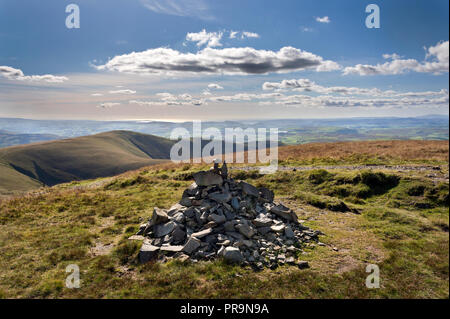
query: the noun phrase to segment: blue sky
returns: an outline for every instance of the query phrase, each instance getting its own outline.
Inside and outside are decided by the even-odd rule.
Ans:
[[[394,1],[326,0],[319,1],[217,0],[68,0],[0,0],[0,117],[110,119],[214,119],[367,116],[406,116],[448,112],[448,1],[398,0]],[[375,2],[380,8],[381,29],[367,29],[365,6]],[[80,29],[68,29],[65,24],[66,16],[65,8],[72,2],[80,7]]]

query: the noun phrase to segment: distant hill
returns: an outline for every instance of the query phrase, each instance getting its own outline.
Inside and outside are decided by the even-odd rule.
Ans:
[[[155,136],[125,131],[114,131],[90,136],[4,148],[0,150],[0,191],[18,191],[35,188],[44,185],[51,186],[60,183],[78,180],[117,175],[123,172],[141,167],[163,162],[169,159],[170,150],[174,142],[167,139]]]
[[[0,148],[5,147],[24,144],[30,144],[30,143],[46,141],[61,139],[62,137],[52,134],[28,134],[14,133],[2,130],[0,130]]]

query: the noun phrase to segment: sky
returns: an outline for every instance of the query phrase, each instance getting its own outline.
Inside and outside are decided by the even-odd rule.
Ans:
[[[0,117],[16,117],[37,119],[148,120],[216,120],[396,116],[405,117],[432,114],[448,114],[449,64],[449,2],[444,0],[373,0],[369,1],[355,0],[340,1],[332,0],[239,0],[39,0],[0,0]],[[379,28],[368,28],[366,6],[376,4],[379,9]],[[65,11],[70,3],[79,7],[79,28],[67,28],[76,25],[72,10]]]

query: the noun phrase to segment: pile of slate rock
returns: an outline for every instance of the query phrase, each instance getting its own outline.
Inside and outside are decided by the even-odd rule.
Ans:
[[[129,239],[144,240],[139,255],[140,262],[144,263],[154,260],[163,261],[172,258],[195,261],[222,258],[229,262],[252,266],[256,269],[267,267],[273,269],[282,264],[297,265],[300,269],[309,267],[307,262],[297,260],[303,245],[309,242],[318,242],[319,231],[314,231],[300,224],[296,214],[290,209],[279,203],[274,203],[274,193],[265,187],[258,188],[242,181],[236,181],[229,177],[226,162],[220,169],[218,163],[208,171],[202,171],[192,174],[195,182],[185,190],[179,203],[167,210],[155,208],[153,214],[148,223],[141,225],[137,234]]]

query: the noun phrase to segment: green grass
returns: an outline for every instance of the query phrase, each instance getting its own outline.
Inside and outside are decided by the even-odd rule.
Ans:
[[[304,270],[286,266],[260,272],[227,264],[222,261],[192,263],[173,260],[164,264],[137,264],[136,257],[141,243],[128,240],[140,224],[149,218],[154,206],[168,208],[180,198],[183,190],[191,183],[188,176],[203,166],[182,165],[171,167],[151,167],[112,178],[70,183],[54,187],[43,193],[0,201],[0,298],[449,298],[448,183],[434,181],[429,177],[430,171],[407,172],[342,170],[280,171],[271,175],[261,175],[256,171],[231,171],[233,176],[259,186],[264,186],[275,190],[276,197],[295,210],[306,225],[323,232],[319,239],[326,246],[312,245],[305,246],[300,258],[309,262],[312,268]],[[370,262],[380,266],[381,289],[366,289],[365,284],[365,268]],[[78,264],[81,271],[81,289],[69,289],[65,287],[66,265]]]

